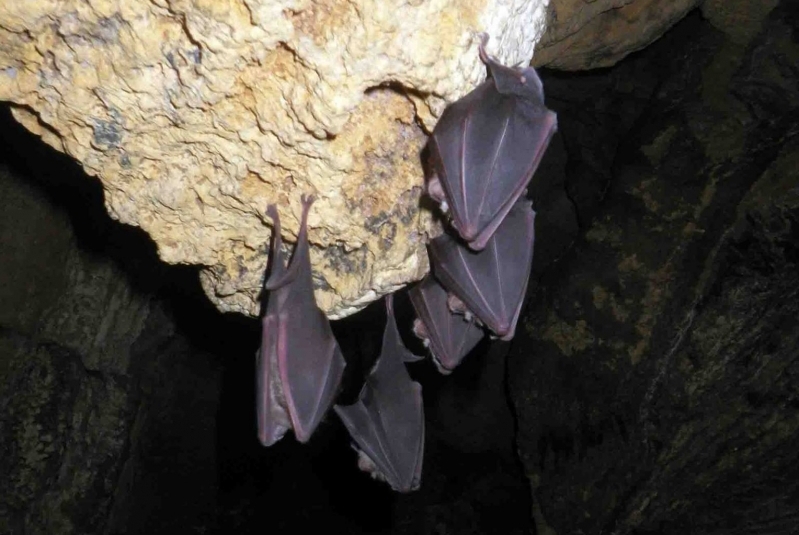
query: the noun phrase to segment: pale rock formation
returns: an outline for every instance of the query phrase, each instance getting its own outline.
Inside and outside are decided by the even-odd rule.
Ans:
[[[423,276],[428,268],[424,239],[431,230],[430,215],[419,208],[424,176],[419,152],[443,107],[472,89],[486,75],[476,53],[477,31],[491,34],[489,50],[509,65],[529,61],[544,29],[547,0],[154,0],[150,2],[101,0],[0,2],[0,99],[13,102],[15,117],[47,143],[75,158],[89,174],[102,180],[108,212],[122,223],[139,226],[152,237],[164,262],[202,265],[202,286],[219,309],[257,315],[271,225],[263,213],[268,203],[278,203],[289,240],[297,234],[301,192],[318,196],[309,218],[312,261],[320,306],[333,318],[348,315],[376,298]]]
[[[643,48],[657,39],[691,10],[701,4],[702,0],[552,0],[549,7],[548,30],[537,46],[533,66],[544,66],[565,70],[582,70],[612,66],[630,53]]]

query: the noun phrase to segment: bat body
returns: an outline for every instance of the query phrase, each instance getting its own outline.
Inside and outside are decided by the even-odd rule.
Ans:
[[[406,492],[417,489],[420,483],[424,444],[424,421],[421,386],[412,380],[403,363],[419,359],[404,347],[398,332],[393,312],[392,295],[386,297],[388,316],[380,356],[367,378],[356,403],[349,406],[336,405],[334,409],[350,433],[359,451],[359,468],[371,473],[373,477],[386,481],[395,491]]]
[[[498,229],[487,242],[484,250],[477,252],[465,246],[457,239],[446,233],[431,241],[429,245],[429,255],[434,275],[448,291],[460,301],[484,324],[503,340],[510,340],[513,336],[527,286],[533,255],[535,214],[530,201],[520,201],[513,206]]]
[[[502,66],[485,52],[486,35],[480,48],[480,57],[491,72],[491,77],[468,94],[445,109],[433,132],[429,143],[432,171],[428,184],[428,194],[450,213],[452,225],[473,250],[482,250],[525,189],[542,158],[557,125],[556,114],[545,107],[542,83],[533,68],[518,69]]]
[[[418,317],[414,324],[414,333],[425,341],[440,372],[446,374],[450,373],[461,361],[482,339],[485,335],[482,328],[462,315],[453,313],[448,304],[448,292],[431,276],[429,275],[409,291],[410,298]]]
[[[317,306],[314,299],[307,233],[307,217],[314,198],[302,196],[303,209],[301,225],[296,246],[289,266],[285,266],[279,216],[275,205],[269,205],[267,212],[274,222],[271,256],[272,268],[265,286],[269,293],[265,315],[262,319],[262,344],[257,357],[257,423],[259,440],[265,446],[271,445],[280,439],[289,428],[293,429],[296,439],[301,442],[307,441],[334,400],[346,365],[326,316]]]

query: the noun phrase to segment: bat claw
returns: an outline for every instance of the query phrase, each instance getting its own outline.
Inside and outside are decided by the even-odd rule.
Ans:
[[[307,237],[307,222],[310,209],[316,199],[313,195],[304,195],[304,193],[301,197],[302,210],[300,232],[301,236],[304,232]],[[299,239],[304,239],[304,235],[303,237]]]
[[[301,197],[301,202],[303,206],[303,209],[311,208],[309,207],[315,202],[316,198],[313,194],[302,194]]]

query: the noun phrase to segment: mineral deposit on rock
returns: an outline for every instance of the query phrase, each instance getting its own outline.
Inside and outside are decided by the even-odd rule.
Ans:
[[[263,213],[268,203],[278,203],[289,241],[297,235],[300,193],[313,193],[318,199],[309,217],[311,251],[318,301],[332,318],[346,316],[382,295],[421,277],[428,270],[424,239],[430,228],[430,216],[419,208],[423,179],[420,152],[428,134],[445,105],[466,93],[486,75],[476,53],[477,31],[491,34],[490,51],[509,65],[529,61],[543,31],[547,0],[151,0],[42,0],[0,3],[0,99],[12,102],[15,117],[49,144],[75,158],[87,172],[102,181],[108,213],[121,222],[141,227],[152,237],[164,262],[202,265],[201,279],[207,294],[220,310],[257,315],[271,226]]]

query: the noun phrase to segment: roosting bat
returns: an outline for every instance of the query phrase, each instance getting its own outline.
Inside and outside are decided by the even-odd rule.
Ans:
[[[334,409],[342,420],[356,444],[359,455],[359,467],[377,479],[384,480],[396,491],[407,492],[417,489],[420,484],[424,444],[424,422],[421,386],[412,380],[403,363],[419,359],[405,348],[400,338],[393,312],[392,295],[386,298],[387,320],[380,356],[367,378],[356,403],[349,406],[335,405]]]
[[[447,291],[429,274],[408,292],[418,318],[414,323],[414,332],[429,348],[439,372],[449,374],[485,335],[482,328],[462,315],[453,313],[448,305]]]
[[[481,59],[491,72],[491,77],[468,94],[445,109],[432,134],[430,141],[431,176],[428,182],[428,194],[452,215],[452,225],[472,249],[481,251],[525,189],[537,167],[556,129],[556,114],[545,107],[542,83],[533,68],[516,69],[503,66],[484,51],[488,36],[484,34],[479,50]]]
[[[429,245],[429,254],[433,272],[442,285],[460,301],[484,324],[503,340],[510,340],[513,336],[528,282],[533,254],[535,213],[530,201],[520,201],[513,206],[498,229],[488,241],[484,250],[476,252],[461,244],[459,240],[446,233],[432,240]]]
[[[290,427],[300,443],[307,441],[334,400],[346,364],[331,329],[328,319],[316,304],[313,291],[307,232],[308,213],[314,198],[303,196],[301,226],[290,266],[286,268],[282,247],[280,218],[275,205],[270,205],[266,210],[274,223],[271,256],[271,272],[265,286],[269,293],[266,311],[262,321],[262,344],[257,357],[257,423],[259,440],[265,446],[270,446],[281,438]]]

